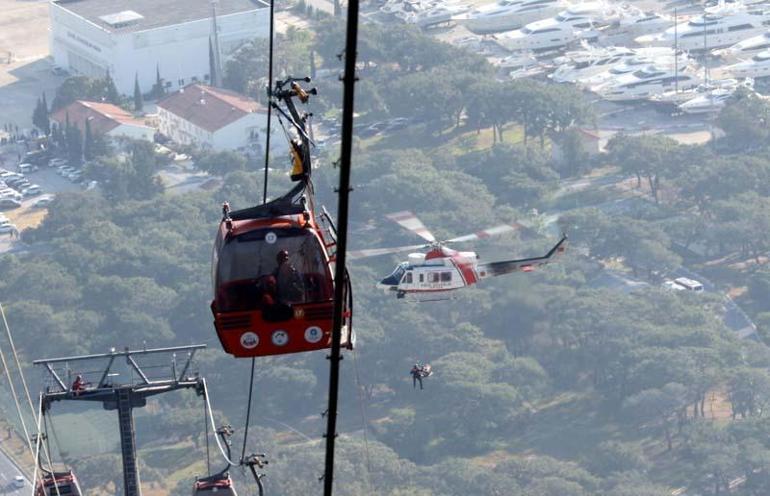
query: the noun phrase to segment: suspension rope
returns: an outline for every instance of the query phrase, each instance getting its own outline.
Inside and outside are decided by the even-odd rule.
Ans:
[[[361,384],[360,375],[357,359],[357,354],[354,348],[352,352],[354,368],[360,411],[362,419],[366,466],[366,483],[369,489],[369,494],[374,494],[372,487],[370,476],[371,476],[371,467],[370,454],[368,440],[368,418]]]
[[[35,445],[35,450],[33,454],[34,458],[34,464],[33,477],[31,482],[32,488],[32,495],[35,496],[35,492],[37,480],[39,464],[38,463],[39,459],[39,455],[42,441],[40,434],[40,429],[39,420],[42,415],[38,417],[37,430],[38,434]],[[42,409],[42,394],[41,396],[40,403]]]
[[[255,371],[255,366],[256,358],[252,356],[251,367],[248,401],[244,434],[243,444],[242,449],[240,460],[241,464],[244,462],[247,445],[252,405]]]
[[[203,379],[204,396],[207,406],[208,414],[211,427],[213,431],[216,431],[216,426],[214,420],[210,402],[209,394],[205,379]],[[215,441],[222,456],[227,463],[232,466],[237,466],[240,464],[234,462],[228,457],[226,452],[219,439],[219,436],[214,436]]]
[[[209,435],[208,412],[208,402],[204,402],[204,421],[205,431],[206,453],[207,475],[211,476],[210,456],[209,443]]]
[[[42,444],[43,454],[44,454],[48,464],[48,471],[51,476],[57,496],[61,496],[58,483],[53,466],[50,451],[50,449],[46,449],[47,440],[46,443]],[[43,395],[41,393],[39,399],[39,405],[36,416],[37,438],[38,443],[40,443],[42,437],[47,437],[48,436],[47,432],[41,432],[41,421],[45,420],[45,414],[43,410]],[[38,458],[35,459],[36,467],[36,472],[37,470]],[[44,472],[46,469],[43,469],[41,463],[41,468]],[[43,487],[45,490],[45,486],[43,483]],[[47,425],[47,423],[43,426]]]
[[[267,93],[268,97],[267,120],[265,151],[263,193],[263,204],[267,202],[268,176],[270,148],[271,127],[272,105],[273,66],[273,59],[274,51],[273,47],[274,39],[274,0],[270,0],[269,23],[269,49],[268,76]]]
[[[5,374],[8,379],[8,383],[12,394],[16,410],[20,420],[26,443],[31,455],[34,456],[34,450],[22,411],[17,395],[13,379],[10,372],[2,347],[0,347],[0,360],[2,363],[3,369]],[[35,415],[32,417],[36,419]]]
[[[0,314],[2,318],[7,336],[15,362],[17,368],[20,376],[22,385],[24,390],[29,407],[35,421],[37,422],[36,414],[37,415],[29,390],[20,362],[16,348],[13,340],[11,331],[8,323],[6,317],[2,303],[0,303]]]

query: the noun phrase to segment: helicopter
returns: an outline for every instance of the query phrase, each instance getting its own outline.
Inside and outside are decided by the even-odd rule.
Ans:
[[[387,293],[395,293],[398,298],[425,293],[435,293],[452,291],[472,285],[483,279],[515,272],[530,272],[541,266],[551,262],[554,257],[566,250],[567,236],[563,236],[544,256],[529,258],[480,263],[477,253],[470,251],[457,251],[446,246],[450,244],[473,241],[512,232],[525,226],[516,223],[500,225],[471,234],[440,241],[433,235],[416,215],[408,210],[387,215],[386,217],[425,239],[428,243],[397,247],[368,249],[350,252],[347,257],[355,259],[429,248],[427,253],[416,252],[408,254],[408,261],[401,262],[391,274],[381,280],[377,285]]]
[[[277,80],[271,94],[271,106],[290,126],[293,136],[287,132],[292,162],[291,179],[299,183],[282,196],[266,203],[235,211],[225,202],[222,207],[222,216],[214,245],[212,265],[214,295],[211,305],[216,331],[225,352],[238,357],[252,357],[295,353],[330,348],[334,301],[334,265],[336,258],[336,228],[326,209],[316,210],[312,182],[308,114],[299,114],[294,99],[304,104],[315,91],[302,89],[300,82],[309,82],[310,78]],[[352,328],[352,295],[349,278],[345,279],[342,345],[352,349],[354,339]]]

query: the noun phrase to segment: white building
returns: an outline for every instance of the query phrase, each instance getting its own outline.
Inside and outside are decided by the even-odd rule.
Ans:
[[[267,36],[269,11],[262,0],[86,0],[50,0],[50,47],[55,63],[73,73],[102,78],[109,69],[120,93],[132,95],[136,76],[144,93],[150,91],[156,82],[156,69],[168,89],[175,89],[191,83],[209,81],[209,38],[213,39],[212,13],[216,5],[216,20],[221,61],[247,41]]]
[[[267,124],[266,109],[252,99],[231,91],[198,84],[192,84],[169,95],[157,103],[159,127],[161,133],[176,142],[182,144],[196,144],[202,147],[217,150],[232,150],[264,142],[264,136]]]
[[[85,133],[87,120],[92,133],[105,135],[113,138],[122,137],[152,141],[155,133],[156,129],[148,125],[142,120],[135,117],[124,109],[109,103],[81,101],[79,100],[53,113],[50,117],[52,123],[64,128],[67,122],[79,128],[81,132]]]

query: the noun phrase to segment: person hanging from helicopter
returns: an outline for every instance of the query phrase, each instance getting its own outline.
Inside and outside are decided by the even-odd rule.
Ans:
[[[304,293],[300,276],[295,267],[290,263],[288,250],[284,250],[279,251],[276,257],[277,265],[273,275],[276,282],[276,295],[280,303],[288,303],[297,302],[302,299]]]
[[[421,391],[423,388],[423,383],[422,379],[431,375],[432,375],[432,367],[428,364],[422,365],[418,362],[419,363],[415,363],[410,372],[412,376],[413,380],[413,388],[416,388],[418,381]]]

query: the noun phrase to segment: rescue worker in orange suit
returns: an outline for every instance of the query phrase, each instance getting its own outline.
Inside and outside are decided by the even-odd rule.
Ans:
[[[277,255],[277,267],[274,272],[274,276],[276,281],[278,302],[285,304],[299,302],[303,294],[301,280],[297,271],[289,260],[289,253],[285,250],[281,250]]]

